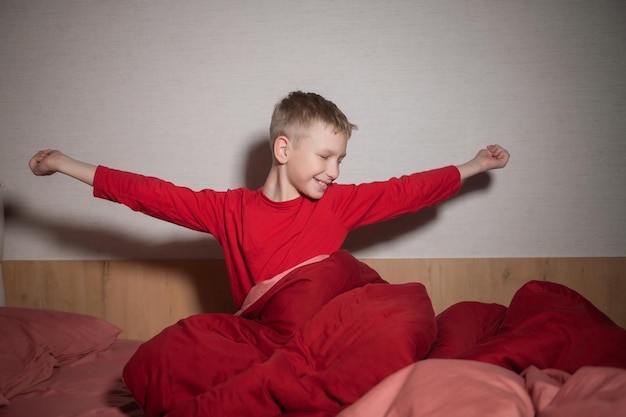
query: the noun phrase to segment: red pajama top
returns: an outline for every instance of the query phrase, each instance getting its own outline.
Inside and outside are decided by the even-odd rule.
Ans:
[[[211,233],[223,247],[234,299],[238,307],[253,286],[318,255],[330,254],[340,249],[349,231],[358,227],[389,219],[433,205],[450,197],[460,189],[460,175],[458,169],[452,166],[377,182],[356,185],[332,184],[320,200],[313,200],[303,197],[285,202],[273,202],[263,194],[262,189],[254,190],[244,188],[222,191],[207,189],[196,191],[155,178],[98,166],[94,180],[94,196],[125,204],[133,210],[195,230]]]

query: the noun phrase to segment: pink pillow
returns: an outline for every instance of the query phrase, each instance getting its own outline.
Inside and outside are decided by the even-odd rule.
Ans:
[[[472,348],[485,339],[495,335],[504,317],[506,310],[505,306],[493,303],[491,304],[472,301],[466,301],[457,303],[449,307],[437,316],[437,338],[428,358],[454,358]]]
[[[48,347],[37,343],[25,324],[19,320],[11,317],[1,317],[0,322],[0,359],[0,406],[8,404],[8,399],[18,394],[28,388],[50,377],[57,360],[50,354]]]
[[[121,330],[115,326],[99,318],[79,314],[22,308],[2,307],[0,311],[0,380],[0,404],[8,404],[8,399],[24,391],[37,383],[50,377],[55,366],[62,366],[73,362],[91,353],[107,349],[117,338]]]

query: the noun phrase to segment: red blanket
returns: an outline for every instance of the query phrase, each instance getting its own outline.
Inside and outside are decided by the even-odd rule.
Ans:
[[[436,337],[436,324],[432,304],[422,284],[389,285],[376,272],[344,251],[339,251],[323,261],[299,268],[286,276],[241,316],[214,314],[197,315],[178,322],[141,346],[124,370],[124,379],[148,417],[161,415],[190,417],[199,416],[272,416],[290,413],[294,415],[333,416],[346,405],[355,401],[384,377],[426,355]]]
[[[520,373],[531,365],[541,369],[553,368],[572,373],[585,366],[608,366],[626,368],[626,331],[614,323],[591,303],[575,291],[557,283],[541,281],[530,281],[520,288],[513,297],[508,308],[499,305],[474,302],[464,302],[453,305],[437,317],[438,329],[437,340],[428,358],[444,358],[467,359],[495,364]]]
[[[241,316],[210,314],[192,316],[172,326],[141,346],[124,370],[124,379],[148,417],[165,415],[169,417],[230,416],[268,417],[282,415],[318,417],[334,416],[392,373],[422,358],[459,358],[483,361],[520,371],[531,365],[563,369],[570,372],[584,365],[626,366],[626,333],[576,293],[556,284],[531,282],[520,290],[508,308],[496,304],[460,303],[436,317],[424,286],[417,283],[391,285],[382,280],[376,272],[343,250],[323,261],[302,267],[288,274]]]

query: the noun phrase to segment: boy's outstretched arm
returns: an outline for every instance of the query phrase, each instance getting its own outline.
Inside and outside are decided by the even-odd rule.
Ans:
[[[94,178],[97,166],[73,159],[56,150],[48,150],[38,151],[29,161],[29,166],[32,172],[38,176],[45,176],[60,172],[87,184],[93,186]]]
[[[510,157],[509,152],[499,145],[488,145],[485,149],[481,149],[473,159],[463,164],[457,166],[461,176],[461,180],[492,169],[497,169],[505,167]]]

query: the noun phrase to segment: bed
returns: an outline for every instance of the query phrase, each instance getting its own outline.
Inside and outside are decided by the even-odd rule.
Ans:
[[[3,352],[2,394],[6,404],[0,407],[0,416],[143,416],[122,378],[122,369],[132,355],[133,361],[124,378],[136,393],[145,390],[139,398],[166,397],[172,393],[154,386],[172,385],[173,373],[166,367],[195,366],[194,384],[203,370],[194,362],[185,364],[181,357],[190,357],[190,337],[179,339],[166,336],[182,329],[196,341],[206,340],[206,328],[221,320],[225,335],[244,334],[238,341],[237,359],[246,358],[245,366],[209,388],[200,385],[177,397],[188,397],[183,406],[171,410],[170,416],[337,416],[474,416],[566,416],[623,415],[626,411],[626,331],[582,295],[565,285],[543,280],[529,280],[518,287],[509,303],[459,301],[435,315],[430,294],[422,283],[412,282],[389,285],[365,264],[344,254],[307,267],[303,273],[291,273],[238,314],[197,314],[179,322],[146,344],[120,337],[120,328],[102,319],[80,314],[21,308],[2,308],[2,335],[24,333],[23,337],[2,338],[2,344],[14,346],[1,351],[19,355],[8,360]],[[316,287],[319,300],[293,305],[293,297],[331,271],[340,274],[339,285]],[[272,326],[281,330],[279,336],[243,324],[259,318],[282,318]],[[36,377],[15,376],[15,365],[26,356],[45,359],[31,366],[22,366],[30,373],[37,369]],[[259,349],[251,356],[250,345],[260,346],[260,335],[266,338],[268,350]],[[141,382],[149,372],[159,384]],[[229,345],[212,345],[217,351],[229,350]],[[13,381],[7,384],[7,369],[13,372]],[[221,362],[208,361],[208,366],[221,366]],[[30,346],[15,348],[18,342]]]

